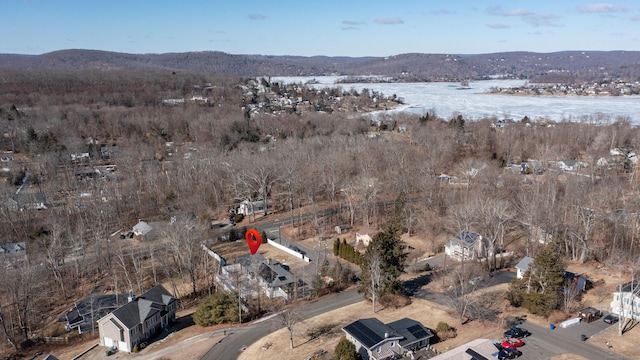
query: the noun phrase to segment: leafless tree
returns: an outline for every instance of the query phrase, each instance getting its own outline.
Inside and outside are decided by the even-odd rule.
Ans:
[[[282,311],[278,315],[278,321],[280,326],[284,327],[288,331],[290,348],[293,349],[294,345],[293,337],[296,330],[298,326],[302,319],[296,310],[291,309],[287,309]]]

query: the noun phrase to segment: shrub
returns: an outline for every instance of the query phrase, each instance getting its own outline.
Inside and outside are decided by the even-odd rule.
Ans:
[[[435,330],[439,341],[443,341],[448,339],[455,338],[457,334],[456,333],[456,329],[452,327],[448,324],[444,322],[439,322]]]
[[[447,323],[442,321],[438,323],[436,328],[435,330],[437,333],[450,331],[454,329]]]
[[[234,215],[233,219],[236,224],[241,222],[244,218],[244,215],[242,214],[238,214]]]
[[[139,351],[139,345],[137,344],[135,344],[132,351],[135,353],[138,353]]]
[[[380,298],[380,304],[386,307],[399,308],[406,306],[411,304],[411,299],[405,295],[392,293],[384,293]]]

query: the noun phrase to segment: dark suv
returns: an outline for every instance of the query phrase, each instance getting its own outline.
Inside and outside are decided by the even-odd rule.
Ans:
[[[496,356],[499,360],[512,359],[519,357],[523,354],[521,351],[515,348],[507,348],[503,347],[501,343],[497,342],[494,342],[494,344],[499,351],[493,356]]]
[[[530,336],[531,334],[530,332],[522,328],[515,326],[508,330],[504,333],[504,337],[508,339],[511,338],[522,338]]]

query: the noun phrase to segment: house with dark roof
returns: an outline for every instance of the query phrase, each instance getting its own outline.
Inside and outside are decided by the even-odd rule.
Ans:
[[[460,261],[467,260],[474,260],[486,258],[494,251],[490,242],[478,233],[467,230],[463,230],[445,244],[445,254],[454,260]]]
[[[115,348],[121,351],[132,352],[135,345],[145,341],[162,329],[166,329],[175,319],[175,314],[177,306],[177,299],[170,294],[163,286],[158,285],[138,297],[130,295],[128,303],[98,320],[98,325],[100,337],[100,345]]]
[[[68,331],[77,330],[79,334],[91,332],[97,327],[97,320],[103,317],[127,303],[127,294],[107,294],[93,295],[93,294],[83,299],[75,302],[73,306],[65,314],[61,319],[67,322],[64,328]]]
[[[28,210],[40,210],[47,209],[46,202],[46,198],[44,194],[39,192],[37,193],[28,193],[20,192],[7,199],[4,204],[9,209],[14,211],[21,210],[19,211]]]
[[[417,321],[408,318],[404,318],[386,325],[376,318],[367,318],[358,320],[346,326],[342,329],[345,334],[347,339],[355,345],[357,352],[361,355],[364,360],[370,359],[379,360],[392,358],[401,355],[414,352],[430,345],[430,339],[434,336],[432,332]]]

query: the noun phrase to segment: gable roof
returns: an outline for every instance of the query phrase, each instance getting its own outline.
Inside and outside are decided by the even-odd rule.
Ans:
[[[294,283],[295,279],[293,275],[279,264],[273,264],[261,263],[258,270],[258,275],[266,282],[270,284],[270,286],[275,287],[283,286],[289,284]]]
[[[344,327],[343,330],[349,334],[359,342],[369,349],[370,349],[381,342],[386,339],[400,339],[401,337],[396,334],[392,328],[386,325],[376,318],[367,318],[358,320]],[[388,335],[386,338],[384,334]]]
[[[130,329],[159,312],[162,314],[165,306],[176,300],[162,285],[158,285],[145,293],[112,312],[111,314],[115,317],[126,327]]]
[[[526,256],[525,255],[515,266],[515,268],[518,269],[525,271],[528,271],[531,264],[534,260],[533,258]]]
[[[451,241],[451,245],[457,244],[464,247],[470,247],[474,245],[480,238],[481,240],[481,235],[475,232],[467,230],[463,230],[454,237]]]
[[[434,335],[429,329],[425,327],[419,322],[415,320],[407,318],[404,318],[388,324],[386,325],[391,328],[398,334],[404,338],[399,341],[400,346],[407,347],[407,346],[425,339],[428,339],[434,336]]]

